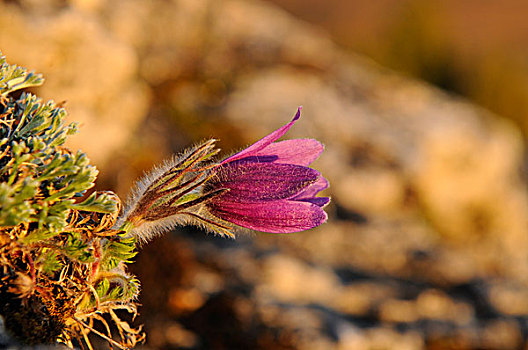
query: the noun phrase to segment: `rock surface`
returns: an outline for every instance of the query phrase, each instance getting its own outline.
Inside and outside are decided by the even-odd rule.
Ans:
[[[287,137],[314,137],[326,144],[326,151],[315,165],[331,182],[330,222],[306,233],[284,236],[258,234],[227,241],[205,235],[190,227],[159,238],[144,248],[133,268],[143,282],[141,318],[149,335],[145,349],[237,349],[510,349],[526,347],[528,312],[528,200],[525,180],[522,176],[525,147],[518,131],[503,119],[427,85],[398,76],[362,58],[343,51],[324,33],[268,4],[254,0],[111,1],[81,0],[47,2],[19,1],[0,5],[0,47],[9,60],[42,72],[48,80],[38,93],[56,100],[65,99],[72,119],[82,121],[81,133],[69,147],[82,147],[102,169],[100,189],[113,189],[123,196],[133,179],[156,162],[205,137],[221,138],[220,146],[226,150],[240,148],[284,124],[301,104],[304,116]]]

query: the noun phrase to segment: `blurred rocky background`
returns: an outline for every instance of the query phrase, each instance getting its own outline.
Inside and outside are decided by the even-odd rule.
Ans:
[[[143,248],[132,269],[142,281],[140,318],[149,336],[141,349],[528,349],[528,198],[526,188],[526,137],[528,129],[528,5],[522,0],[497,2],[466,0],[426,1],[208,0],[14,0],[0,2],[0,48],[10,61],[43,72],[47,82],[37,91],[43,97],[65,102],[72,121],[81,121],[81,133],[73,138],[69,148],[83,148],[101,171],[97,189],[115,191],[124,199],[134,180],[153,165],[199,140],[215,137],[226,154],[256,140],[287,122],[301,104],[304,116],[287,137],[313,137],[326,144],[326,153],[314,164],[330,181],[329,222],[318,229],[292,235],[251,234],[233,241],[213,237],[189,226],[158,238]]]

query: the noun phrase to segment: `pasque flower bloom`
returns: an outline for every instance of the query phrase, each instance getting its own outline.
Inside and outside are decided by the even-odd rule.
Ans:
[[[316,197],[317,193],[328,187],[328,181],[317,171],[308,167],[323,151],[323,145],[314,139],[295,139],[278,142],[274,142],[286,133],[300,117],[300,107],[292,121],[240,152],[222,161],[220,166],[215,169],[215,176],[210,179],[205,186],[208,192],[226,188],[228,190],[214,197],[205,204],[212,215],[245,228],[272,233],[287,233],[301,231],[318,226],[327,220],[327,216],[322,208],[329,202],[329,197]]]
[[[328,181],[317,171],[308,167],[323,151],[323,145],[315,139],[295,139],[277,142],[294,124],[300,117],[300,107],[293,119],[288,123],[247,148],[220,162],[210,162],[211,158],[219,151],[214,148],[214,140],[209,141],[168,162],[157,168],[140,181],[118,223],[119,226],[145,242],[154,235],[181,224],[196,224],[222,235],[233,236],[234,225],[259,231],[275,233],[288,233],[301,231],[318,226],[328,219],[323,207],[329,202],[329,197],[317,197],[318,193],[328,187]]]

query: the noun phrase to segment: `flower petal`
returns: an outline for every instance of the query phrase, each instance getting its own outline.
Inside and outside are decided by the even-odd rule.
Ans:
[[[253,153],[252,155],[237,159],[235,161],[269,162],[287,164],[293,164],[307,166],[317,159],[324,149],[323,145],[315,139],[292,139],[283,141],[272,143],[257,152]]]
[[[229,157],[222,162],[222,164],[227,163],[243,158],[253,156],[258,152],[266,147],[278,139],[286,133],[300,117],[301,107],[299,107],[297,112],[293,119],[288,123],[245,149]]]
[[[299,193],[290,199],[294,199],[299,200],[314,197],[321,191],[329,187],[329,183],[326,178],[320,175],[316,181],[305,188]]]
[[[310,198],[300,199],[296,199],[297,201],[304,202],[308,202],[318,206],[322,208],[327,205],[330,201],[330,197],[312,197]]]
[[[322,208],[317,205],[308,202],[284,200],[277,200],[277,201],[250,203],[239,203],[227,201],[214,202],[209,208],[212,214],[237,225],[258,231],[274,233],[289,233],[303,231],[320,225],[327,220],[327,215]]]
[[[227,164],[218,169],[218,175],[209,181],[208,186],[211,189],[225,188],[230,190],[215,199],[215,201],[251,202],[260,201],[268,201],[288,198],[296,195],[318,180],[320,174],[315,170],[307,167],[289,164],[261,163],[252,163],[237,162]]]
[[[320,176],[317,181],[303,189],[302,191],[293,197],[289,198],[290,200],[303,201],[312,203],[321,207],[323,207],[329,203],[330,199],[329,197],[316,197],[317,193],[329,187],[329,183],[324,177]]]

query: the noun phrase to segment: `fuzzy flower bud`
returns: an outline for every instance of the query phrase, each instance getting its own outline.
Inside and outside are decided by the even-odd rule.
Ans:
[[[329,197],[316,197],[317,193],[328,187],[328,181],[317,171],[308,167],[323,151],[323,145],[314,139],[297,139],[275,142],[288,131],[300,117],[300,107],[292,121],[240,152],[220,162],[209,160],[219,151],[214,149],[214,139],[192,149],[177,159],[171,160],[144,177],[139,183],[117,225],[142,241],[147,241],[154,235],[183,224],[195,224],[224,236],[232,237],[235,226],[271,233],[288,233],[301,231],[321,225],[328,219],[323,207],[329,202]]]

